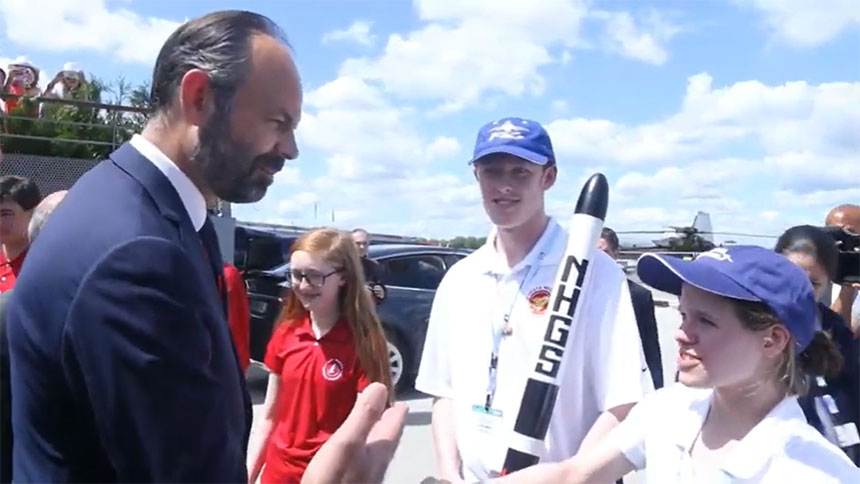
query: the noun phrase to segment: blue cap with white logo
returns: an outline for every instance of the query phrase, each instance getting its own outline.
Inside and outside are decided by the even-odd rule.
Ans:
[[[478,134],[472,159],[469,163],[474,163],[484,156],[496,153],[505,153],[513,155],[542,166],[555,159],[551,141],[548,132],[536,121],[514,117],[508,117],[488,123],[481,128]]]
[[[689,284],[707,292],[733,299],[761,302],[771,310],[787,328],[796,342],[798,354],[804,350],[812,340],[818,325],[818,310],[812,287],[807,275],[785,257],[771,250],[756,246],[733,246],[726,248],[719,248],[700,254],[694,261],[687,261],[680,258],[655,254],[643,254],[637,264],[637,272],[643,282],[659,290],[680,296],[682,283]]]

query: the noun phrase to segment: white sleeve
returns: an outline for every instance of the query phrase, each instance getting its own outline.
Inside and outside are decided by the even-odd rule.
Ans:
[[[595,394],[600,411],[605,411],[621,405],[640,401],[645,394],[653,392],[653,384],[644,355],[626,278],[611,259],[601,260],[596,256],[596,266],[593,297],[590,303],[597,305],[589,313],[600,319],[599,326],[594,328],[598,339],[591,354],[591,365],[595,372],[593,376]]]
[[[451,355],[449,354],[450,342],[454,336],[451,331],[451,319],[450,315],[452,311],[451,302],[450,277],[451,271],[443,279],[437,289],[432,306],[418,373],[415,383],[415,389],[422,392],[436,397],[447,398],[452,398],[451,369]]]
[[[661,417],[657,414],[661,406],[665,405],[670,388],[663,388],[649,395],[633,407],[626,418],[610,431],[606,438],[614,447],[618,448],[637,470],[643,470],[646,466],[646,437],[649,431],[649,427]],[[665,421],[662,425],[666,425]]]

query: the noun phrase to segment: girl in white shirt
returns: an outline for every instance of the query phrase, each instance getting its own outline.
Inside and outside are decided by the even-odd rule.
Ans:
[[[644,469],[647,483],[758,483],[809,482],[860,483],[860,470],[838,449],[807,424],[796,399],[809,385],[804,374],[829,375],[841,367],[841,357],[829,339],[817,331],[817,310],[813,291],[806,274],[782,256],[761,247],[735,246],[706,252],[690,263],[679,258],[648,254],[639,259],[637,269],[641,280],[654,288],[679,295],[682,323],[675,338],[679,345],[679,384],[664,388],[643,399],[614,431],[589,451],[557,464],[539,465],[502,478],[503,482],[540,483],[612,482],[634,470]]]

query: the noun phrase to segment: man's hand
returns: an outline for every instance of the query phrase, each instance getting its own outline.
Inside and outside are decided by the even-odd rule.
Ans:
[[[374,295],[378,301],[380,301],[384,300],[386,295],[385,290],[385,289],[382,285],[378,284],[373,284],[372,286],[371,284],[371,289]]]
[[[408,408],[404,403],[398,403],[386,409],[388,394],[386,387],[380,383],[372,383],[358,396],[355,406],[346,420],[320,449],[310,463],[302,478],[303,484],[352,482],[371,483],[380,483],[383,478],[401,437]]]

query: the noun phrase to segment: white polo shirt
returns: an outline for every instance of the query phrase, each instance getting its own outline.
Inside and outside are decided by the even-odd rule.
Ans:
[[[741,440],[739,444],[715,470],[701,470],[694,467],[690,452],[707,415],[713,394],[713,389],[693,389],[678,383],[655,392],[636,405],[625,420],[609,434],[609,438],[636,468],[645,470],[645,482],[658,484],[696,482],[719,483],[860,483],[860,471],[841,450],[829,442],[816,430],[808,425],[795,396],[787,397],[781,402]]]
[[[450,398],[454,402],[456,438],[466,480],[486,479],[501,468],[527,380],[535,367],[546,328],[545,313],[553,283],[567,243],[567,232],[552,218],[545,231],[527,256],[512,269],[496,250],[492,236],[485,245],[452,267],[445,276],[435,295],[416,386],[418,390],[434,396]],[[601,413],[616,406],[638,401],[653,388],[643,353],[626,280],[619,266],[601,251],[595,249],[589,270],[588,291],[580,309],[585,312],[570,336],[561,371],[561,385],[541,458],[543,462],[560,461],[575,454],[582,440]],[[473,405],[484,406],[488,386],[490,358],[507,313],[512,334],[500,338],[496,389],[492,407],[502,413],[499,435],[478,431]]]

